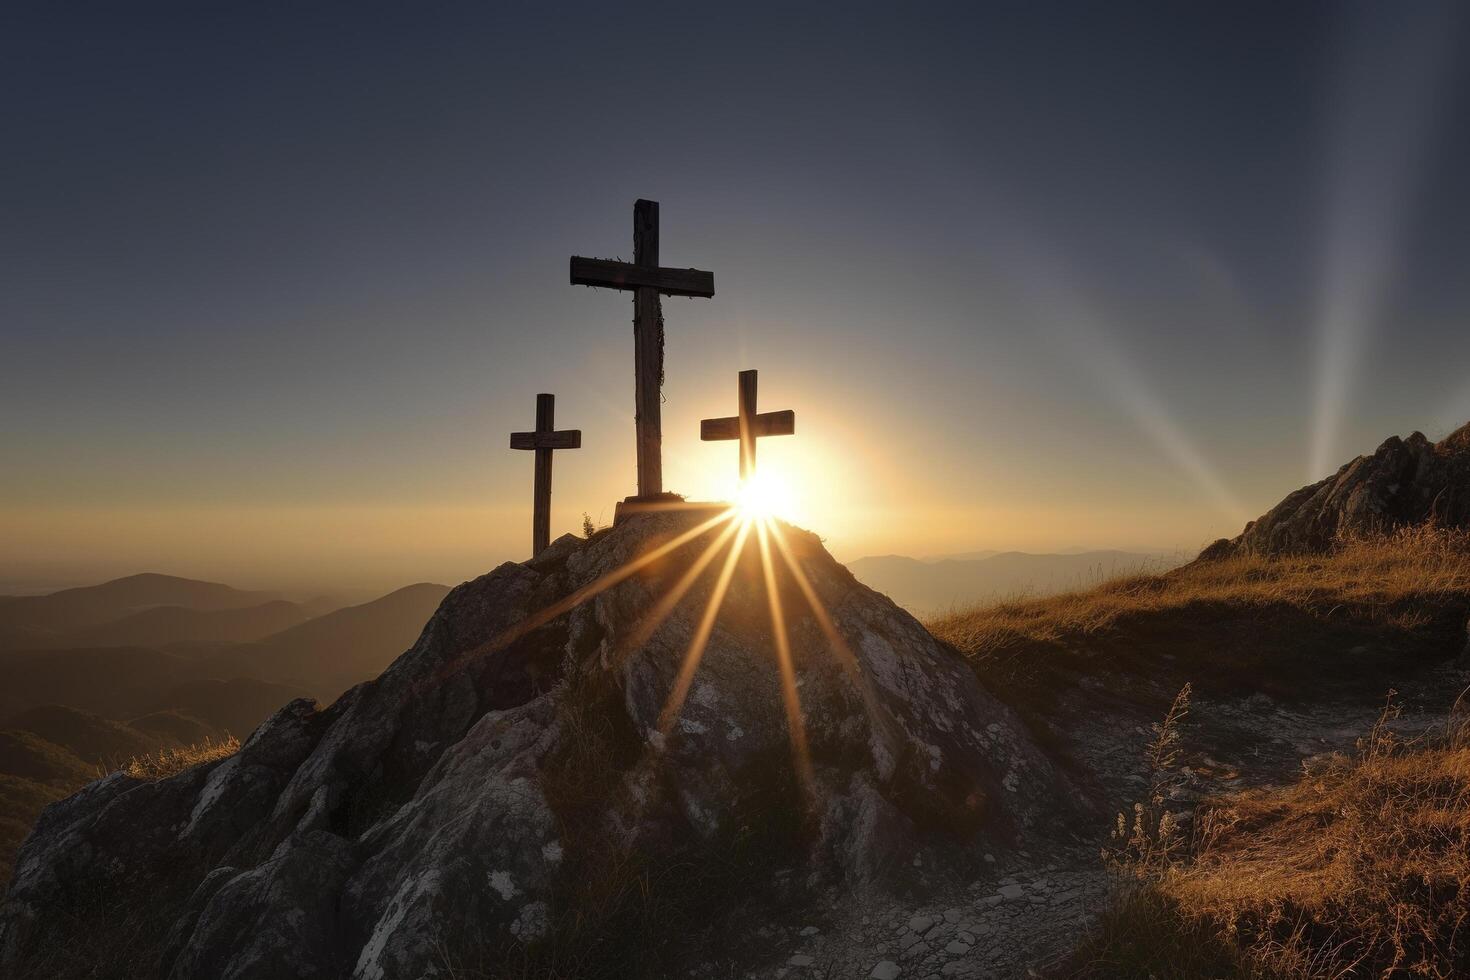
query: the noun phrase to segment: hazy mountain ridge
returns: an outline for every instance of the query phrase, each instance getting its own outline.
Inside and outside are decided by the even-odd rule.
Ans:
[[[416,640],[421,629],[450,590],[445,586],[427,582],[404,587],[370,602],[339,609],[284,630],[257,643],[223,651],[205,662],[222,670],[228,669],[242,675],[301,685],[327,701],[361,681],[377,675]]]
[[[207,582],[156,573],[141,573],[90,586],[66,589],[45,595],[8,597],[0,605],[0,631],[26,630],[39,636],[72,632],[124,618],[153,607],[172,606],[201,611],[214,611],[255,606],[282,599],[279,593],[240,590],[220,583]]]
[[[1045,595],[1092,586],[1111,578],[1147,571],[1162,571],[1183,563],[1183,556],[1116,550],[1095,550],[1052,553],[1002,552],[978,552],[982,557],[957,557],[922,559],[893,555],[867,557],[848,563],[848,568],[861,581],[921,615],[1019,595]]]
[[[338,604],[320,598],[301,603],[285,600],[279,593],[241,590],[218,583],[204,582],[153,573],[146,573],[39,596],[8,596],[0,600],[0,650],[124,646],[164,646],[187,643],[234,643],[258,640],[331,611]]]
[[[362,604],[340,608],[328,599],[289,602],[275,593],[240,590],[225,585],[147,573],[43,596],[0,596],[0,878],[9,879],[11,858],[43,807],[131,759],[234,736],[243,739],[280,706],[298,698],[329,698],[377,673],[414,641],[448,588],[423,582]]]

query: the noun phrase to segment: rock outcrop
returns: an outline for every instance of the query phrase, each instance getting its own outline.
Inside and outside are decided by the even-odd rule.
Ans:
[[[1276,554],[1320,552],[1329,549],[1340,536],[1384,531],[1432,522],[1445,527],[1470,528],[1470,423],[1435,444],[1416,431],[1407,438],[1390,437],[1371,455],[1360,456],[1340,468],[1335,475],[1294,492],[1260,518],[1247,524],[1240,536],[1215,542],[1202,553],[1202,559],[1219,558],[1242,552]]]
[[[894,604],[856,582],[809,533],[786,529],[764,549],[753,532],[736,560],[718,617],[707,617],[726,557],[705,549],[726,532],[718,526],[699,531],[708,511],[639,515],[588,542],[567,536],[532,562],[505,565],[450,592],[415,644],[378,679],[353,688],[328,708],[295,700],[265,722],[233,757],[153,783],[115,773],[46,810],[23,849],[0,918],[0,973],[81,975],[100,959],[120,909],[147,909],[128,937],[170,978],[415,977],[431,974],[459,949],[527,948],[553,933],[596,851],[693,855],[747,827],[750,812],[787,814],[800,877],[864,890],[917,859],[957,867],[985,851],[1006,851],[1033,829],[1063,816],[1071,796],[1011,712],[982,689],[968,665]],[[790,684],[786,684],[761,553],[769,554],[789,646]],[[788,725],[788,705],[798,700],[804,741]],[[695,670],[687,654],[705,632],[709,638]]]

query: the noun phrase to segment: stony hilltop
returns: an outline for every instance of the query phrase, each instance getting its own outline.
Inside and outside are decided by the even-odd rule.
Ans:
[[[1053,827],[1074,810],[1066,785],[1011,711],[984,690],[969,665],[891,601],[859,584],[809,533],[783,528],[785,549],[747,538],[717,618],[705,622],[724,553],[704,550],[727,533],[695,511],[637,516],[589,541],[567,536],[531,562],[507,564],[450,592],[415,644],[385,672],[326,706],[303,699],[288,704],[256,730],[236,755],[153,783],[116,773],[46,811],[23,848],[0,921],[0,960],[12,975],[82,976],[97,962],[123,962],[131,975],[177,978],[418,977],[474,957],[520,955],[596,916],[588,889],[632,866],[721,886],[720,861],[739,847],[770,864],[771,878],[858,892],[885,887],[914,865],[958,867],[1015,850],[1044,825]],[[795,687],[786,687],[761,557],[764,550],[774,568]],[[686,656],[703,631],[709,639],[695,671]],[[803,723],[793,732],[786,704],[795,696]],[[723,907],[739,905],[739,891],[717,896]]]
[[[1202,557],[1216,558],[1245,551],[1269,555],[1325,551],[1341,537],[1433,523],[1446,528],[1470,528],[1470,424],[1465,425],[1435,444],[1416,431],[1406,438],[1390,437],[1371,454],[1360,456],[1342,466],[1334,475],[1295,491],[1258,519],[1249,523],[1237,538],[1219,540],[1207,549]]]

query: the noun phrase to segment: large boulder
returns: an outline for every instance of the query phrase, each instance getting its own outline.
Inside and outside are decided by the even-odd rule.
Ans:
[[[1372,454],[1357,457],[1328,478],[1295,491],[1260,518],[1249,523],[1237,538],[1220,540],[1205,550],[1203,558],[1219,558],[1239,553],[1282,554],[1328,551],[1340,537],[1380,532],[1432,522],[1445,527],[1470,528],[1470,423],[1435,444],[1417,431],[1406,438],[1390,437]]]
[[[129,945],[170,978],[415,977],[436,971],[458,949],[530,948],[554,935],[589,868],[604,854],[697,855],[749,832],[751,813],[783,816],[798,858],[796,878],[857,889],[882,887],[915,861],[959,870],[984,851],[1002,851],[1067,812],[1070,795],[1009,710],[982,689],[968,665],[892,602],[861,585],[808,533],[775,525],[769,538],[695,509],[639,515],[587,542],[567,536],[532,562],[505,565],[450,592],[415,644],[380,677],[353,689],[328,708],[296,700],[265,722],[233,757],[152,784],[117,774],[48,809],[22,849],[0,920],[0,968],[16,974],[83,975],[108,959],[110,940],[96,917],[146,905],[151,914],[129,928]],[[726,571],[728,590],[711,616]]]

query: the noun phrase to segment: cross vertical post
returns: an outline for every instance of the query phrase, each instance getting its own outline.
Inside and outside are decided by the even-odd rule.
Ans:
[[[534,431],[512,433],[510,437],[510,449],[535,451],[533,491],[533,557],[547,548],[550,542],[550,522],[553,451],[557,449],[576,449],[581,447],[581,430],[569,430],[555,431],[554,426],[554,394],[543,393],[537,395],[536,410],[536,425]]]
[[[753,429],[752,421],[757,412],[757,380],[758,372],[754,370],[740,371],[738,378],[738,389],[737,408],[740,431],[739,438],[740,459],[739,474],[743,482],[755,469],[756,438]]]
[[[570,283],[632,291],[634,295],[635,405],[637,495],[624,503],[656,503],[674,498],[663,492],[661,458],[661,388],[663,380],[664,325],[661,304],[662,295],[704,297],[714,296],[713,274],[707,271],[660,267],[659,206],[655,201],[639,199],[634,205],[634,262],[627,262],[572,256],[570,262]]]
[[[553,452],[550,448],[536,448],[534,453],[533,504],[533,557],[550,545],[550,510]],[[554,430],[554,394],[545,393],[537,395],[535,429],[537,433],[548,432]]]
[[[635,401],[636,457],[638,496],[655,497],[662,493],[661,440],[661,387],[663,379],[663,321],[659,291],[652,286],[638,286],[634,292]],[[643,269],[657,269],[659,262],[659,206],[657,202],[639,199],[634,205],[634,264]]]

